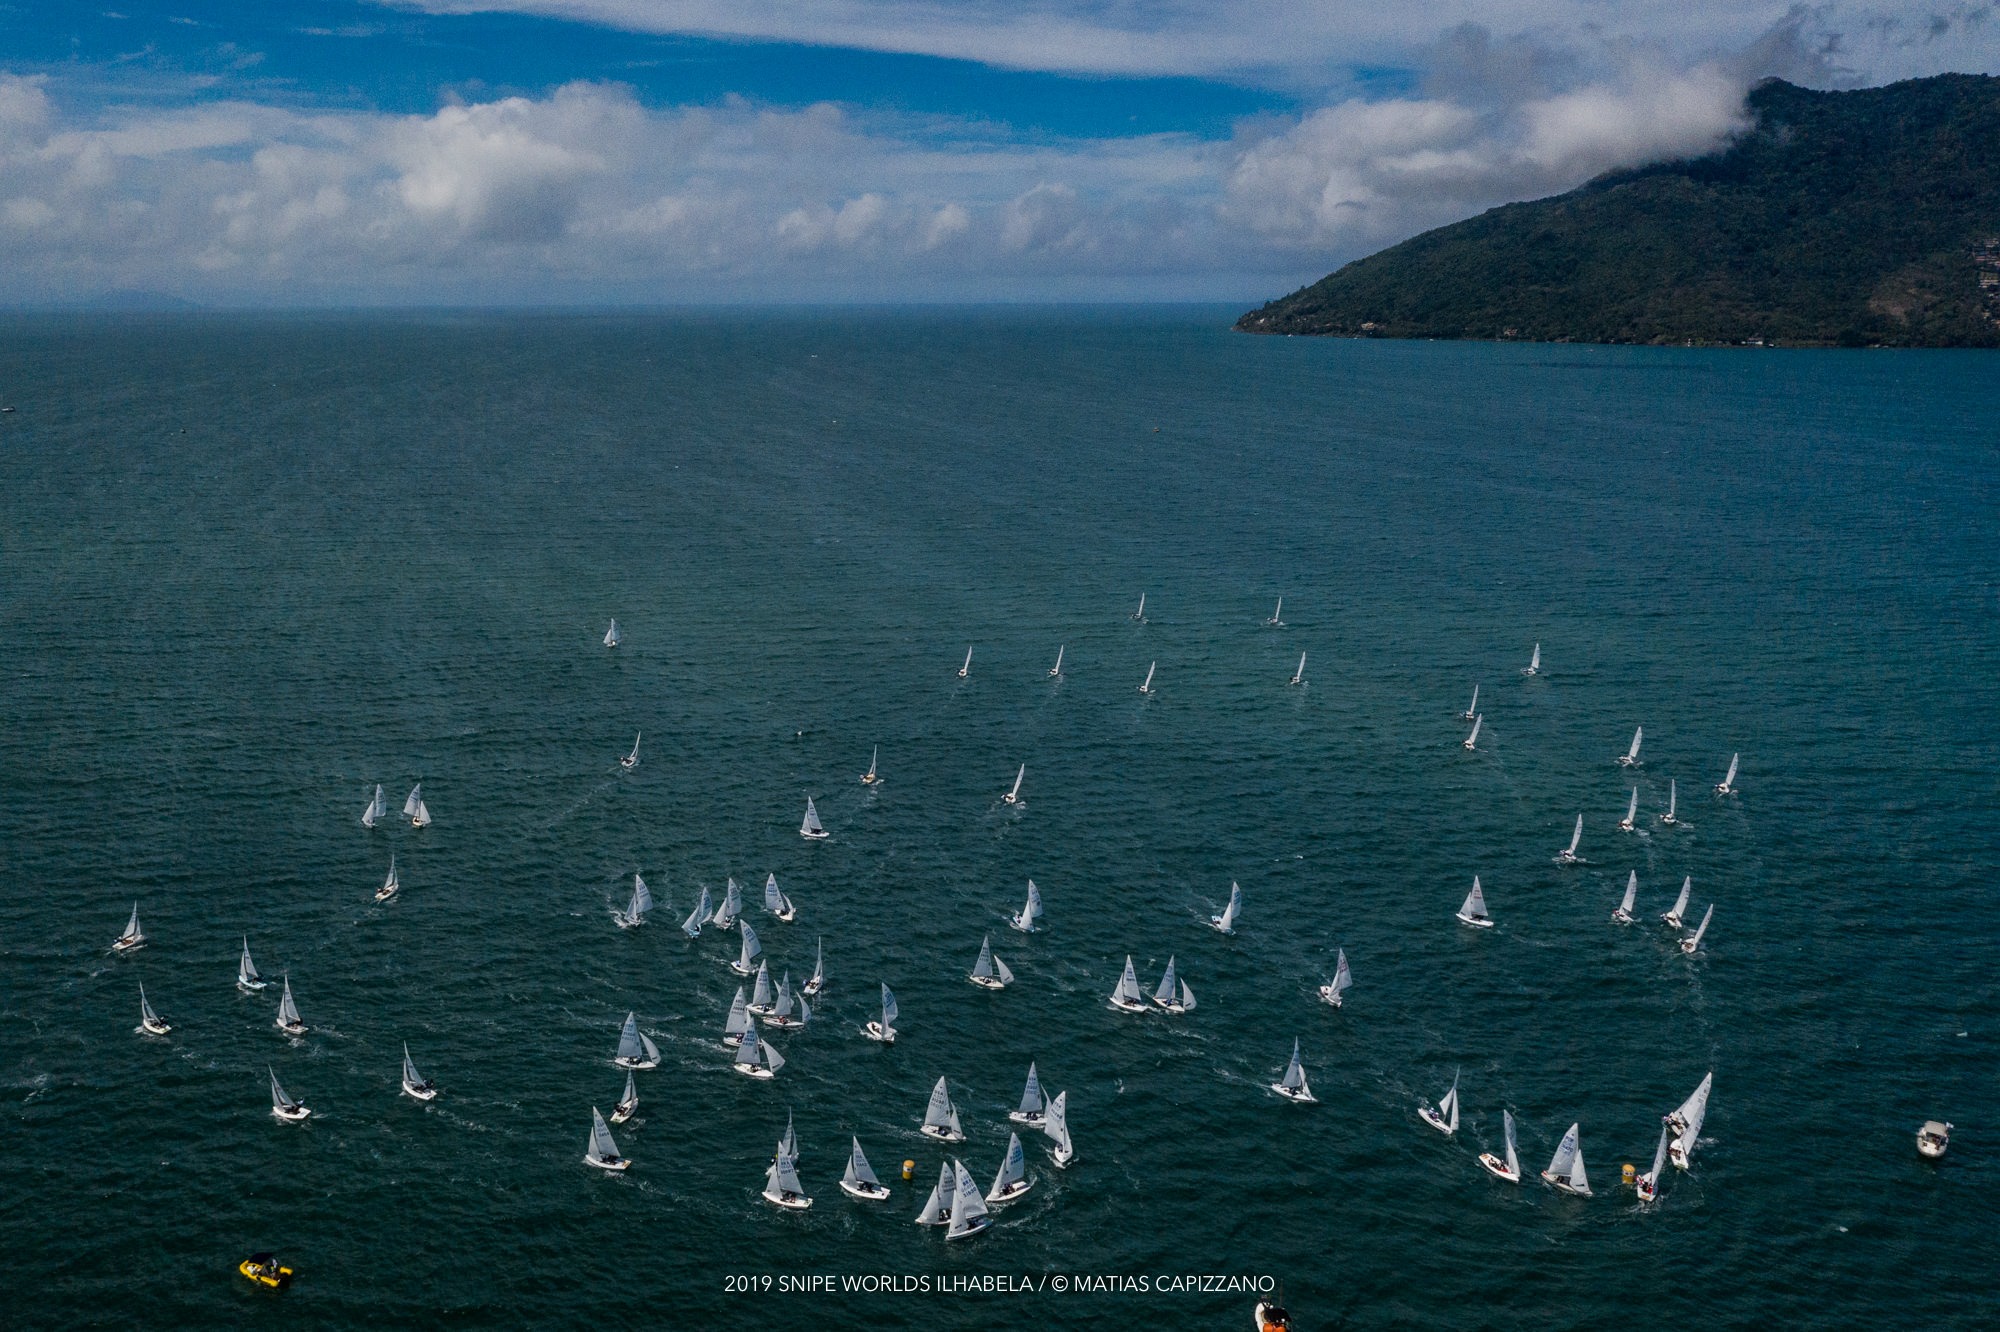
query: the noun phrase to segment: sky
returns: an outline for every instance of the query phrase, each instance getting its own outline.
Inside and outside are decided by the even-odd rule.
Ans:
[[[2000,73],[2000,0],[1425,0],[552,0],[0,0],[0,305],[19,307],[153,296],[217,307],[987,301],[1264,301],[1394,242],[1500,204],[1563,192],[1607,170],[1715,150],[1745,127],[1744,94],[1769,75],[1832,90],[1945,72]]]

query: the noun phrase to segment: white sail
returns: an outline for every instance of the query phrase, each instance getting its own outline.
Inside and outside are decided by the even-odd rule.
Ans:
[[[611,648],[617,647],[622,640],[615,617],[610,620],[609,626],[603,640],[604,646]]]
[[[1059,645],[1059,652],[1054,665],[1048,673],[1052,677],[1060,677],[1064,652],[1066,649],[1066,645]]]
[[[782,914],[785,908],[786,899],[780,890],[774,873],[769,873],[764,891],[764,908],[771,914]]]
[[[118,938],[119,942],[129,944],[143,940],[144,936],[140,927],[138,903],[135,903],[127,925]]]
[[[1011,804],[1018,802],[1020,791],[1025,775],[1025,764],[1023,763],[1017,772],[1017,777],[1011,789],[1005,797],[1005,802]]]
[[[1156,662],[1151,662],[1147,674],[1139,689],[1142,694],[1151,694],[1151,682],[1154,676],[1156,666]]]
[[[1539,642],[1534,645],[1531,661],[1524,674],[1533,675],[1539,672]]]
[[[742,907],[740,890],[732,877],[727,877],[726,888],[723,902],[713,915],[712,922],[717,929],[728,929],[735,925],[741,915]]]
[[[1143,614],[1145,605],[1146,595],[1143,591],[1137,608],[1131,617],[1135,621],[1143,620]]]
[[[1153,995],[1154,1002],[1163,1006],[1171,1005],[1177,998],[1176,958],[1170,956],[1169,962]]]
[[[1298,685],[1303,683],[1303,669],[1306,662],[1306,653],[1302,651],[1300,659],[1294,675],[1291,679],[1290,683],[1294,685]]]
[[[1734,790],[1734,782],[1738,772],[1738,765],[1740,754],[1733,753],[1725,776],[1721,783],[1715,788],[1718,794],[1732,794]]]
[[[882,1023],[885,1028],[892,1027],[899,1016],[899,1011],[895,996],[886,983],[881,985],[882,1013]]]
[[[981,949],[970,974],[974,980],[992,979],[994,975],[993,957],[991,952],[990,935],[983,938]]]
[[[1031,878],[1028,882],[1027,898],[1021,911],[1010,919],[1010,925],[1019,932],[1036,932],[1038,920],[1044,915],[1040,893]]]
[[[654,902],[649,889],[640,874],[635,871],[633,892],[627,911],[627,917],[635,922],[642,920],[645,914],[653,908]]]
[[[1022,1096],[1016,1113],[1020,1116],[1040,1116],[1046,1107],[1035,1064],[1031,1062]]]
[[[799,1154],[795,1127],[792,1113],[788,1110],[787,1126],[778,1143],[777,1156],[788,1156],[796,1160]]]
[[[740,974],[750,975],[761,954],[761,945],[754,927],[747,920],[740,923],[741,940],[739,958],[735,968]]]
[[[851,1153],[843,1178],[844,1182],[853,1185],[868,1185],[881,1188],[880,1180],[873,1171],[862,1149],[857,1137],[851,1139]]]
[[[1010,1133],[1009,1145],[1001,1166],[986,1196],[989,1201],[1004,1201],[1025,1179],[1025,1156],[1017,1133]]]
[[[1476,742],[1483,725],[1483,714],[1478,714],[1473,718],[1474,724],[1470,733],[1462,743],[1464,748],[1471,750],[1476,749]]]
[[[864,784],[874,784],[878,779],[877,768],[879,757],[879,744],[873,748],[871,755],[871,761],[868,769],[861,779]]]
[[[1620,827],[1626,830],[1631,830],[1636,820],[1636,810],[1639,797],[1639,788],[1633,787],[1631,794],[1627,814],[1621,822]]]
[[[643,1057],[644,1049],[636,1022],[636,1013],[629,1012],[623,1024],[615,1057],[619,1061],[638,1061]]]
[[[1014,976],[1003,960],[997,956],[993,959],[996,978],[1003,987],[1013,982]]]
[[[1048,1103],[1043,1122],[1043,1133],[1062,1147],[1067,1147],[1070,1142],[1067,1123],[1067,1092],[1059,1093]]]
[[[1583,823],[1583,816],[1579,813],[1576,820],[1571,841],[1563,855],[1574,858],[1580,844],[1580,840]]]
[[[1672,908],[1661,918],[1673,926],[1678,927],[1686,911],[1691,893],[1691,876],[1684,876],[1684,882]]]
[[[948,1161],[942,1165],[940,1180],[932,1189],[915,1223],[921,1225],[942,1225],[948,1223],[951,1213],[951,1204],[956,1188],[956,1178]]]
[[[746,1032],[754,1031],[754,1024],[747,1010],[744,987],[738,986],[725,1022],[725,1044],[738,1044]]]
[[[1455,1073],[1454,1083],[1437,1105],[1438,1113],[1445,1122],[1448,1131],[1455,1133],[1459,1125],[1459,1105],[1458,1078]]]
[[[1353,985],[1350,968],[1343,949],[1338,949],[1336,970],[1331,985],[1331,990],[1336,999]]]
[[[1279,597],[1275,606],[1273,614],[1266,622],[1267,625],[1276,627],[1282,625],[1281,615],[1282,607],[1282,597]]]
[[[749,1006],[752,1012],[769,1012],[773,1005],[773,992],[769,976],[767,962],[760,961]]]
[[[294,1000],[287,975],[284,982],[284,987],[277,1022],[280,1027],[289,1029],[304,1027]]]
[[[969,646],[963,663],[957,674],[959,678],[967,678],[969,675],[969,668],[972,657],[973,649]]]
[[[797,1003],[789,983],[789,975],[788,970],[782,977],[772,1010],[772,1016],[781,1025],[793,1016]]]
[[[1124,969],[1111,997],[1113,1004],[1136,1005],[1143,1003],[1145,996],[1137,981],[1132,958],[1128,954]]]
[[[1667,1127],[1677,1129],[1675,1148],[1672,1153],[1675,1164],[1683,1169],[1687,1168],[1703,1127],[1712,1084],[1712,1072],[1705,1077],[1692,1095],[1667,1121]]]
[[[379,783],[374,787],[374,793],[361,818],[361,822],[364,827],[373,828],[378,820],[386,814],[387,810],[383,789]]]
[[[801,836],[813,839],[824,839],[827,835],[820,821],[812,798],[808,796],[805,812],[800,829]]]
[[[1619,909],[1620,913],[1628,917],[1635,907],[1638,884],[1636,870],[1629,871],[1628,882]]]
[[[1692,936],[1683,941],[1682,948],[1684,952],[1691,954],[1698,950],[1700,946],[1713,913],[1713,902],[1706,909],[1703,917],[1697,929]]]
[[[251,957],[246,935],[243,939],[242,951],[239,965],[238,984],[246,989],[261,988],[264,982]]]
[[[642,732],[635,733],[635,741],[630,754],[622,760],[622,765],[628,768],[635,767],[637,763]]]
[[[1218,931],[1226,934],[1233,933],[1235,924],[1241,913],[1243,902],[1242,891],[1237,883],[1232,881],[1229,900],[1221,916],[1212,918],[1211,923]]]
[[[385,898],[394,894],[401,887],[397,872],[395,856],[393,852],[391,862],[383,884],[377,894],[378,898]]]
[[[924,1129],[955,1133],[959,1132],[959,1121],[957,1109],[950,1098],[946,1078],[940,1077],[931,1094],[923,1122]]]
[[[1480,687],[1476,682],[1474,688],[1469,705],[1462,715],[1462,719],[1471,720],[1479,716],[1477,706]]]
[[[1635,728],[1635,733],[1627,753],[1620,761],[1623,766],[1631,766],[1637,762],[1640,751],[1643,735],[1643,726]]]
[[[708,889],[704,887],[700,892],[696,906],[682,925],[683,932],[690,938],[698,936],[704,923],[710,919],[712,900]]]
[[[1309,1094],[1309,1088],[1302,1064],[1300,1042],[1295,1038],[1293,1051],[1281,1084],[1286,1090],[1295,1094],[1304,1092]]]
[[[986,1223],[988,1215],[986,1204],[971,1176],[961,1162],[954,1161],[955,1187],[950,1225],[947,1231],[947,1239],[959,1238],[982,1228]]]
[[[403,816],[413,818],[416,814],[421,802],[421,781],[410,791],[403,808]]]
[[[142,1024],[150,1027],[155,1025],[164,1026],[157,1014],[152,1008],[146,996],[142,982],[139,986],[139,994],[141,1002],[141,1012]]]
[[[613,1162],[621,1159],[617,1146],[601,1113],[593,1106],[593,1122],[587,1156],[599,1163]]]
[[[1196,1009],[1197,1003],[1192,991],[1184,978],[1179,981],[1179,1004],[1182,1012],[1191,1012]]]
[[[1458,914],[1461,919],[1472,920],[1481,920],[1490,919],[1479,878],[1476,874],[1472,887]]]
[[[420,828],[430,826],[432,822],[432,817],[424,801],[419,800],[417,807],[411,818],[412,826]]]
[[[274,1109],[280,1112],[290,1114],[295,1113],[302,1108],[300,1103],[289,1096],[284,1090],[277,1079],[273,1070],[267,1064],[267,1071],[270,1076],[271,1095]]]
[[[1665,816],[1665,822],[1670,823],[1676,822],[1677,814],[1677,779],[1670,779],[1670,799],[1669,808]]]
[[[1663,1169],[1667,1161],[1669,1143],[1672,1136],[1671,1128],[1663,1124],[1652,1165],[1646,1177],[1652,1189],[1657,1191],[1662,1179]]]
[[[1563,1178],[1573,1178],[1573,1170],[1580,1154],[1579,1145],[1580,1126],[1573,1123],[1562,1138],[1545,1174],[1552,1179]]]
[[[1511,1111],[1503,1110],[1503,1130],[1505,1149],[1504,1155],[1509,1171],[1517,1177],[1520,1172],[1517,1154],[1516,1127]]]
[[[421,1088],[428,1085],[427,1080],[422,1077],[411,1058],[407,1044],[405,1043],[402,1076],[403,1082],[409,1086]]]
[[[823,961],[823,939],[816,938],[816,957],[814,970],[806,985],[805,989],[808,994],[817,995],[824,986],[826,980]]]
[[[1579,1144],[1574,1157],[1570,1178],[1571,1189],[1580,1195],[1589,1196],[1592,1192],[1589,1185],[1584,1157]]]

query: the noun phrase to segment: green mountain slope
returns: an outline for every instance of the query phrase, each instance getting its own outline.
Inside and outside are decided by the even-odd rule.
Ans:
[[[1648,343],[1762,341],[1790,345],[2000,346],[2000,77],[1946,75],[1854,92],[1815,92],[1773,79],[1749,94],[1755,127],[1717,155],[1610,174],[1561,196],[1503,207],[1425,234],[1348,265],[1310,286],[1241,317],[1237,329],[1256,333]]]

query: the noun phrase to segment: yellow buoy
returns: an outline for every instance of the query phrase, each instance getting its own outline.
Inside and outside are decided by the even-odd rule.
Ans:
[[[1622,1179],[1624,1184],[1628,1186],[1634,1185],[1636,1178],[1636,1168],[1632,1163],[1627,1163],[1622,1166]]]
[[[907,1158],[903,1163],[902,1168],[902,1176],[905,1181],[909,1181],[914,1178],[915,1162]]]

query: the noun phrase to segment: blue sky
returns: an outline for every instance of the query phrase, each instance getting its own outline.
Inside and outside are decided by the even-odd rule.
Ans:
[[[1610,168],[1718,147],[1742,126],[1742,94],[1769,73],[1828,88],[2000,66],[2000,17],[1990,0],[1885,5],[1844,0],[1808,7],[1754,0],[1442,0],[1399,8],[1361,0],[1033,0],[1010,6],[941,0],[138,0],[0,7],[0,302],[31,305],[143,290],[213,305],[959,300],[1262,300],[1393,241],[1507,201],[1558,192]]]

